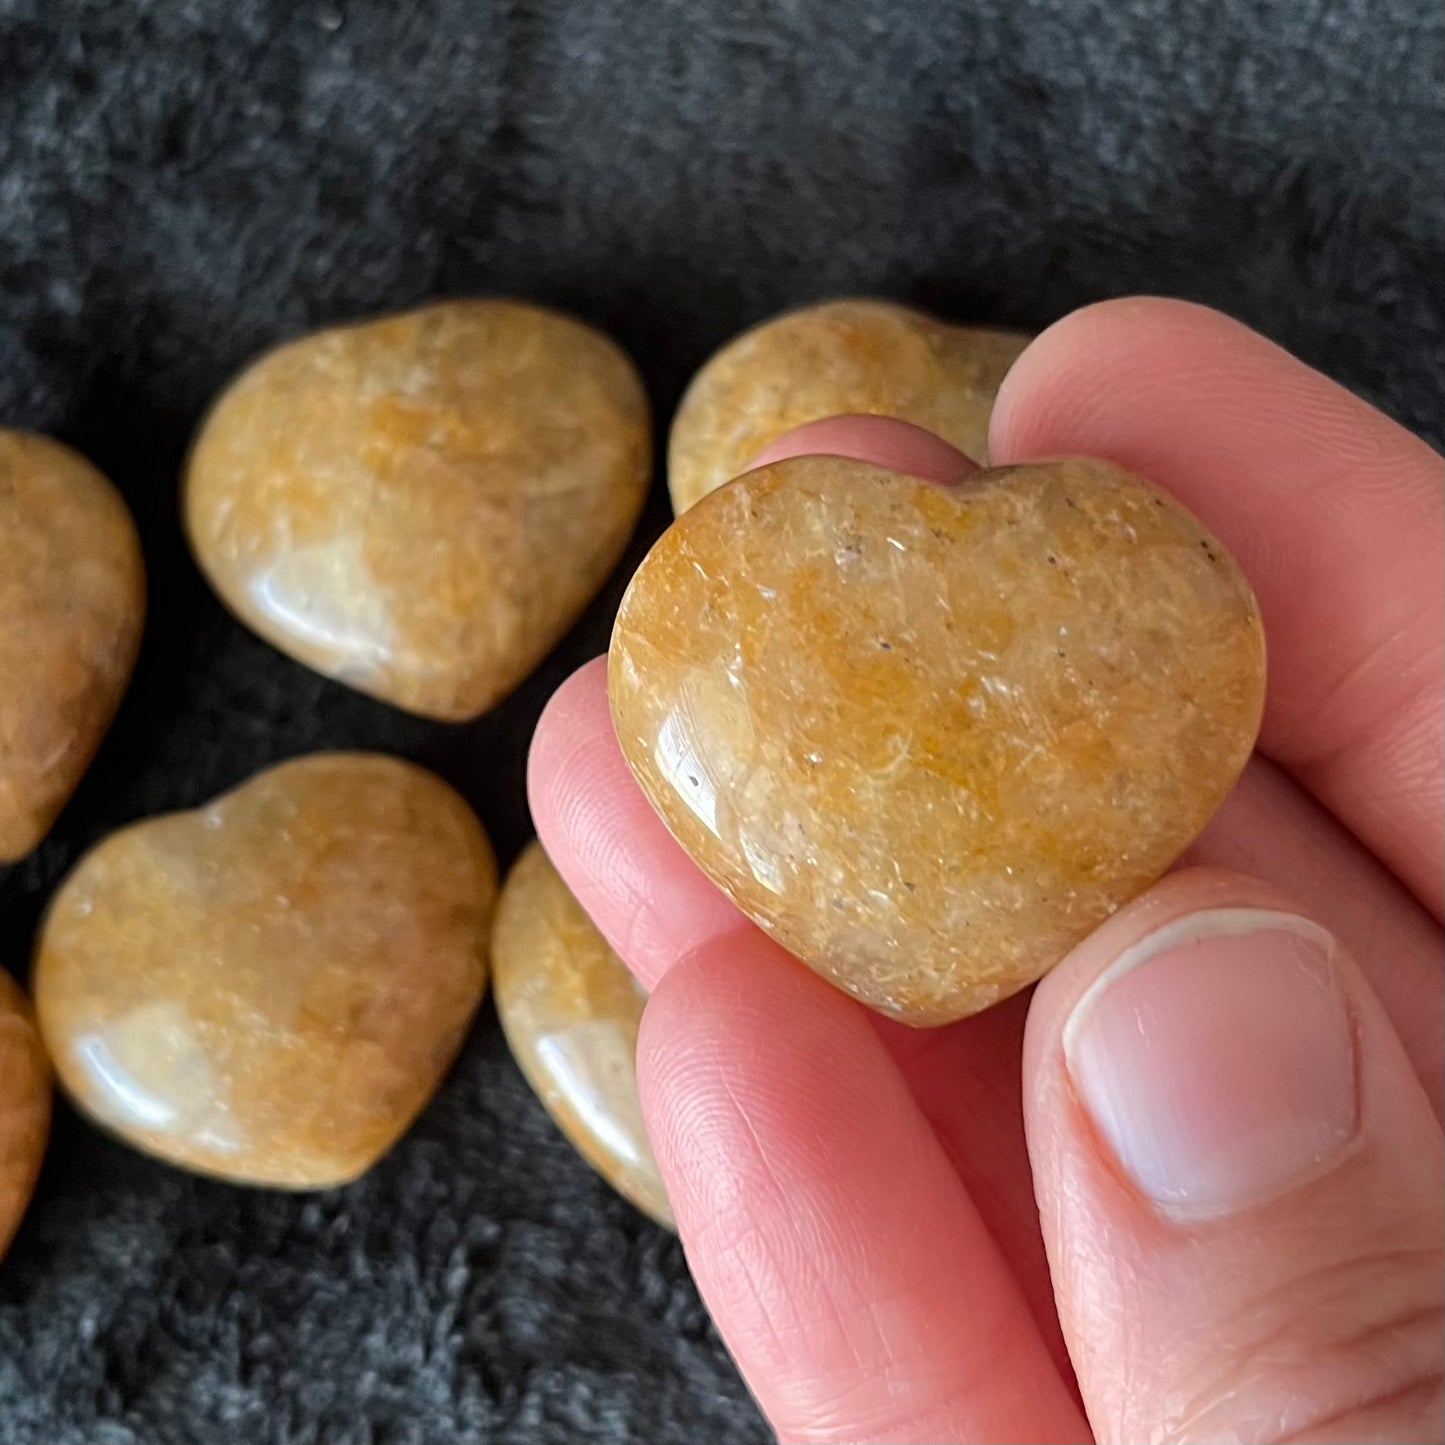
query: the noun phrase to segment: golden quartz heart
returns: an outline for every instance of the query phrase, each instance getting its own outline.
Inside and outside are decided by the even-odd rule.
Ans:
[[[432,1094],[459,1047],[484,989],[496,869],[490,845],[468,805],[438,777],[401,759],[362,753],[315,754],[271,767],[201,809],[146,820],[109,836],[83,857],[58,890],[42,925],[33,970],[36,1009],[43,1037],[65,1090],[88,1115],[134,1145],[173,1163],[236,1181],[297,1188],[325,1187],[355,1178],[392,1145]]]
[[[4,1256],[29,1201],[40,1170],[48,1136],[51,1110],[50,1071],[29,1001],[7,972],[0,968],[0,1257]]]
[[[621,556],[640,512],[650,477],[650,427],[645,393],[630,360],[607,337],[571,317],[515,300],[474,299],[439,303],[403,314],[319,332],[283,346],[251,365],[216,402],[195,443],[185,481],[185,520],[197,562],[235,616],[285,653],[328,676],[415,713],[450,721],[476,717],[520,683],[576,619]]]
[[[617,618],[608,668],[612,712],[621,747],[644,792],[688,853],[755,921],[810,966],[876,1009],[912,1024],[941,1024],[983,1008],[1033,981],[1113,911],[1159,876],[1204,826],[1243,769],[1258,730],[1264,692],[1264,638],[1251,588],[1217,540],[1156,486],[1100,460],[1069,459],[987,470],[950,489],[842,458],[808,456],[756,469],[706,497],[676,521],[636,572]]]
[[[986,460],[989,419],[1002,380],[1031,338],[1024,333],[951,325],[906,306],[880,299],[846,298],[806,306],[760,324],[723,346],[696,374],[681,403],[669,436],[668,479],[675,512],[681,513],[703,496],[735,477],[774,440],[801,425],[840,414],[866,414],[898,418],[931,431],[978,462]]]
[[[44,436],[0,429],[0,866],[25,856],[42,840],[81,779],[115,714],[138,654],[145,609],[145,578],[139,542],[128,511],[115,488],[81,456]]]

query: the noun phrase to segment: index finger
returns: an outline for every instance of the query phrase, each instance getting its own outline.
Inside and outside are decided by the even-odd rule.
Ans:
[[[1207,308],[1170,300],[1140,298],[1088,306],[1056,324],[1029,347],[1004,382],[992,419],[989,453],[996,464],[1070,452],[1104,456],[1138,471],[1170,490],[1228,544],[1257,591],[1270,651],[1268,695],[1260,745],[1370,846],[1439,917],[1445,870],[1445,693],[1445,570],[1442,566],[1442,463],[1437,453],[1375,409],[1237,322]]]

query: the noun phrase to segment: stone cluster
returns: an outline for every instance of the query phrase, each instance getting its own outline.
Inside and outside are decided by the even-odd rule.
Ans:
[[[1026,336],[952,326],[891,302],[847,298],[776,317],[729,343],[693,379],[670,432],[668,480],[678,518],[633,577],[614,628],[608,689],[621,748],[647,796],[684,847],[741,908],[809,965],[875,1009],[914,1024],[944,1024],[1020,989],[1172,862],[1231,788],[1252,747],[1263,703],[1264,641],[1250,588],[1216,540],[1157,487],[1110,464],[1079,458],[979,471],[951,488],[832,455],[752,465],[762,450],[799,425],[847,413],[899,418],[985,462],[990,410]],[[458,1051],[489,981],[517,1065],[567,1138],[625,1198],[665,1226],[673,1217],[642,1119],[634,1057],[645,997],[537,844],[524,850],[499,894],[490,840],[465,800],[426,769],[376,753],[320,753],[275,764],[195,810],[140,821],[98,842],[68,873],[40,924],[28,998],[0,971],[0,1254],[24,1213],[46,1143],[52,1073],[92,1121],[162,1160],[226,1180],[291,1189],[338,1186],[374,1165],[426,1105]],[[320,332],[282,346],[244,370],[206,417],[184,472],[183,518],[198,564],[233,614],[296,661],[410,712],[455,723],[478,716],[519,683],[572,623],[623,555],[650,482],[650,418],[641,379],[619,348],[581,321],[523,302],[473,298]],[[117,491],[81,457],[47,438],[0,430],[0,865],[35,849],[70,798],[116,712],[140,647],[146,587],[138,535]]]
[[[496,877],[490,842],[466,803],[436,776],[396,758],[321,753],[274,766],[196,811],[142,821],[105,839],[78,862],[51,902],[37,939],[31,973],[35,1012],[5,973],[0,986],[0,1250],[22,1212],[45,1145],[51,1066],[79,1108],[104,1127],[166,1161],[230,1180],[288,1188],[326,1187],[354,1178],[389,1148],[438,1086],[485,990]],[[183,478],[183,517],[198,564],[235,615],[296,660],[403,709],[450,722],[475,718],[522,680],[576,618],[622,555],[651,480],[651,430],[645,390],[627,355],[591,326],[541,306],[501,299],[465,299],[312,334],[278,348],[249,367],[216,402],[200,430]],[[137,535],[118,493],[82,458],[46,437],[0,431],[0,863],[22,858],[45,836],[100,743],[131,674],[141,636],[146,588]],[[510,1027],[520,1053],[536,1003],[522,956],[508,975],[523,1003]]]

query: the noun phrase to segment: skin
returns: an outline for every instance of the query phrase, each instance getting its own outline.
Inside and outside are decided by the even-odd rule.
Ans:
[[[529,780],[538,829],[561,874],[650,993],[637,1060],[643,1109],[692,1268],[715,1321],[782,1440],[1425,1440],[1442,1438],[1442,1062],[1445,1004],[1441,925],[1445,814],[1441,459],[1422,443],[1342,389],[1226,317],[1185,303],[1140,298],[1088,307],[1050,328],[1014,366],[994,410],[989,451],[999,464],[1070,452],[1106,456],[1165,485],[1229,545],[1257,590],[1271,647],[1269,694],[1259,750],[1231,798],[1176,871],[1085,941],[1030,994],[945,1029],[915,1032],[877,1019],[777,949],[701,876],[639,795],[610,731],[601,663],[586,666],[560,689],[538,727]],[[1321,1172],[1269,1201],[1210,1219],[1169,1216],[1141,1195],[1086,1114],[1063,1059],[1063,1022],[1088,987],[1138,939],[1182,915],[1218,908],[1279,909],[1321,923],[1340,942],[1335,975],[1351,1020],[1361,1107],[1353,1146]],[[908,458],[849,417],[835,433],[816,423],[797,450]]]

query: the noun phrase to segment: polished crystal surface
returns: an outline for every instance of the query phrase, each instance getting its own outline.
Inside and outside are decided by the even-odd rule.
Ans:
[[[638,1027],[646,998],[620,958],[613,952],[564,883],[538,843],[525,849],[507,878],[498,905],[492,940],[494,995],[501,1022],[518,1065],[564,1134],[610,1184],[653,1218],[671,1227],[671,1212],[646,1133],[638,1098],[635,1061]]]
[[[0,430],[0,865],[23,857],[44,837],[83,775],[111,722],[132,671],[142,632],[145,602],[144,570],[136,531],[119,493],[88,462],[63,445],[33,433]]]
[[[514,300],[462,300],[317,333],[280,348],[251,365],[219,399],[196,440],[185,484],[185,521],[197,560],[231,611],[275,646],[326,675],[416,713],[456,721],[480,714],[520,682],[576,618],[616,563],[635,525],[650,477],[650,436],[646,396],[631,362],[608,338],[570,317]]]
[[[1220,544],[1160,489],[1105,462],[1075,459],[984,471],[952,490],[840,458],[804,457],[758,469],[705,498],[669,528],[635,575],[616,620],[608,682],[619,742],[645,793],[688,852],[756,921],[812,967],[875,1008],[913,1024],[938,1024],[971,1013],[1024,986],[1174,861],[1225,797],[1248,757],[1259,725],[1264,687],[1264,641],[1252,591]]]
[[[669,485],[676,513],[739,474],[770,442],[801,424],[840,414],[857,413],[896,417],[930,430],[977,461],[986,460],[989,416],[1004,375],[1031,338],[1021,333],[948,325],[912,308],[877,299],[849,298],[818,303],[771,319],[729,342],[701,368],[687,390],[671,429],[668,459]]]
[[[292,1187],[321,1187],[354,1179],[391,1146],[432,1094],[461,1043],[484,988],[496,869],[489,843],[469,807],[447,784],[415,765],[379,754],[316,754],[274,766],[198,810],[151,819],[113,834],[81,859],[53,899],[39,937],[33,976],[39,1025],[60,1080],[83,1111],[133,1144],[174,1163],[237,1181]]]

